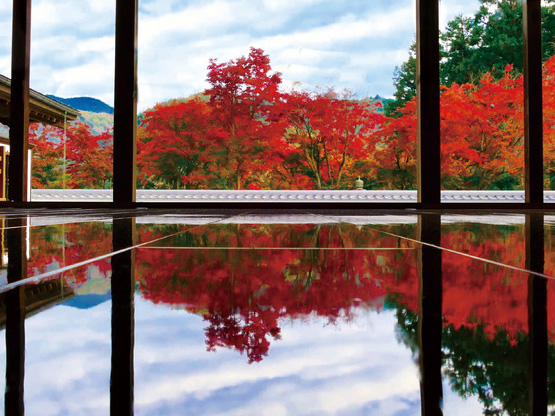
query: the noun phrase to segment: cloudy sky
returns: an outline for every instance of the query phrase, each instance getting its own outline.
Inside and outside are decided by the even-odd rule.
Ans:
[[[250,46],[261,48],[270,56],[273,69],[282,73],[285,88],[300,82],[300,88],[311,89],[332,87],[351,90],[359,97],[379,95],[392,96],[392,75],[394,68],[405,60],[415,32],[415,0],[141,0],[139,22],[139,111],[158,102],[199,92],[205,88],[206,68],[210,58],[226,61],[248,54]],[[31,88],[64,97],[93,96],[111,105],[113,101],[114,17],[114,0],[33,0],[32,19]],[[2,1],[0,5],[0,73],[10,77],[11,23],[11,1]],[[477,8],[478,0],[442,0],[441,5],[441,25],[457,14],[470,14]]]
[[[204,328],[206,324],[201,317],[170,308],[166,305],[156,305],[135,296],[135,414],[153,416],[183,415],[185,408],[189,414],[221,416],[300,415],[366,415],[371,414],[403,416],[419,414],[420,398],[418,370],[410,350],[400,342],[394,311],[359,310],[354,321],[329,324],[326,319],[316,317],[280,322],[282,339],[273,341],[269,356],[259,363],[248,365],[246,357],[234,350],[218,349],[215,353],[206,351]],[[45,416],[107,414],[109,407],[110,351],[110,319],[111,303],[107,301],[89,309],[76,309],[63,304],[44,311],[26,320],[26,355],[25,406],[28,414],[40,414]],[[464,399],[453,392],[445,379],[444,392],[444,408],[448,415],[480,415],[482,408],[475,397]],[[0,344],[0,356],[5,355],[5,342]],[[0,371],[5,372],[5,362],[0,359]],[[0,377],[0,388],[4,388],[5,379]]]

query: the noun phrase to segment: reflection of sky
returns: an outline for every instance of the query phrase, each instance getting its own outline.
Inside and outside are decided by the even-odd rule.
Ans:
[[[25,321],[26,330],[25,385],[25,414],[46,416],[55,415],[75,415],[108,414],[109,404],[110,352],[110,302],[105,302],[97,307],[86,310],[71,308],[61,305],[41,312]],[[2,355],[5,356],[5,343],[0,343]],[[4,379],[0,378],[1,382],[5,383]],[[3,392],[5,386],[0,386]]]
[[[317,318],[282,322],[282,339],[273,342],[268,356],[262,362],[248,365],[247,358],[232,350],[219,349],[216,353],[207,352],[204,342],[204,323],[200,317],[147,302],[136,297],[135,381],[135,407],[137,415],[320,415],[324,414],[345,415],[411,415],[420,413],[418,372],[409,349],[398,343],[395,332],[396,318],[392,311],[359,311],[353,322],[330,325],[325,319]],[[110,302],[105,302],[86,310],[61,305],[42,312],[26,320],[26,365],[25,406],[28,415],[76,415],[107,414],[109,405],[110,351]],[[476,402],[463,402],[457,395],[446,390],[445,401],[450,414],[477,414]],[[0,351],[5,352],[5,344],[0,342]]]
[[[188,409],[193,414],[259,415],[264,414],[364,414],[364,409],[383,408],[382,414],[394,414],[419,407],[418,374],[409,351],[396,343],[392,313],[362,313],[356,321],[348,324],[326,325],[327,320],[318,318],[305,322],[282,322],[282,340],[272,342],[269,355],[261,363],[246,365],[246,358],[231,350],[220,350],[215,354],[205,352],[202,320],[192,316],[185,320],[175,314],[176,325],[169,323],[162,328],[156,327],[156,335],[143,332],[142,327],[154,328],[138,316],[136,360],[144,363],[136,373],[136,401],[138,414],[179,414],[179,409]],[[167,313],[164,308],[148,305],[148,320],[155,321]],[[178,351],[167,340],[179,337],[181,347]],[[156,342],[156,349],[141,347]],[[142,343],[143,336],[150,338],[152,342]],[[175,333],[175,326],[183,328]]]

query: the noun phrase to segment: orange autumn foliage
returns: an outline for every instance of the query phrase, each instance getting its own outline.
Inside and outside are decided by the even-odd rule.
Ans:
[[[442,87],[441,100],[441,163],[443,187],[447,189],[491,189],[496,181],[504,174],[513,175],[521,183],[524,160],[523,155],[523,89],[522,76],[514,75],[509,65],[501,78],[497,81],[488,73],[484,74],[477,85],[469,84],[459,85],[455,83],[448,87]],[[375,168],[377,172],[383,167],[392,171],[380,177],[387,187],[415,188],[416,142],[416,98],[400,110],[401,114],[398,118],[390,118],[382,131],[381,141],[376,145],[377,164]],[[394,173],[403,171],[412,172],[411,182],[400,184],[394,182],[396,177]],[[554,58],[545,64],[548,69]]]

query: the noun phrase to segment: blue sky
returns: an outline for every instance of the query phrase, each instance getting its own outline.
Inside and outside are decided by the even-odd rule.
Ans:
[[[158,102],[199,92],[205,88],[206,67],[210,58],[226,61],[248,54],[250,46],[264,49],[270,57],[273,69],[283,74],[284,88],[298,88],[311,89],[332,87],[351,90],[359,97],[379,95],[391,96],[393,92],[392,75],[394,68],[405,60],[415,32],[415,0],[156,0],[141,0],[139,23],[139,111]],[[42,92],[67,97],[86,95],[101,99],[109,104],[113,103],[114,19],[114,0],[33,0],[32,16],[31,87]],[[11,1],[0,2],[0,73],[10,77],[11,21]],[[472,14],[478,6],[478,0],[442,0],[441,5],[441,26],[457,14]]]

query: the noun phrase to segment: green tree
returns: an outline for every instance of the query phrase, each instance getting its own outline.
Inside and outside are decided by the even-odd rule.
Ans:
[[[401,115],[398,110],[404,107],[406,103],[410,101],[416,94],[416,44],[414,41],[409,48],[409,58],[399,67],[395,67],[393,78],[395,87],[394,100],[389,100],[384,103],[384,112],[387,117],[397,117]]]
[[[520,0],[481,0],[481,6],[472,19],[459,16],[449,22],[446,29],[440,36],[442,53],[444,60],[441,70],[442,82],[446,85],[450,85],[454,82],[460,84],[474,82],[480,78],[482,74],[488,71],[494,75],[501,75],[507,65],[513,65],[515,71],[522,72],[522,4]]]
[[[507,65],[512,65],[515,73],[522,72],[522,0],[480,0],[480,7],[472,17],[457,16],[448,23],[445,29],[440,35],[440,52],[442,57],[440,69],[441,83],[449,87],[453,84],[476,83],[484,73],[490,72],[496,80],[501,78]],[[393,80],[396,90],[395,101],[386,107],[386,114],[390,115],[416,95],[416,68],[415,43],[410,47],[408,60],[395,69]],[[555,0],[545,0],[542,9],[542,40],[544,61],[555,54]]]

